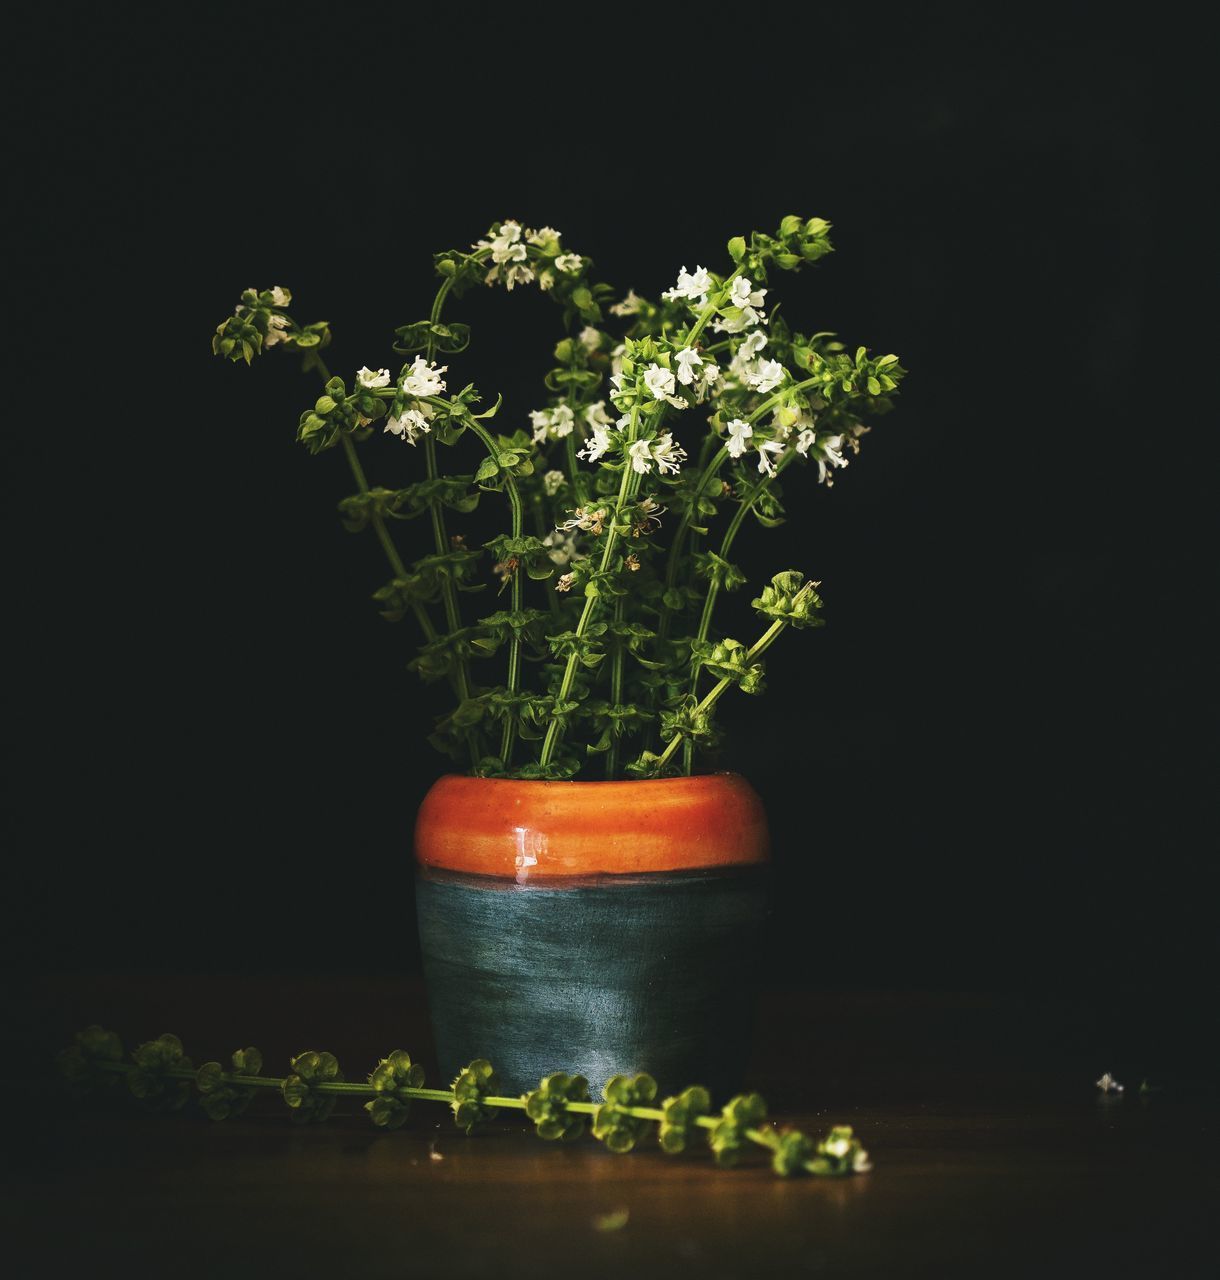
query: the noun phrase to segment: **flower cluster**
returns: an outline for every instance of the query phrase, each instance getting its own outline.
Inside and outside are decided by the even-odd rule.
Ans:
[[[631,1113],[634,1108],[649,1106],[656,1097],[657,1085],[653,1077],[643,1072],[635,1076],[615,1075],[603,1085],[604,1102],[595,1112],[593,1122],[593,1135],[605,1144],[609,1150],[622,1154],[631,1150],[648,1132],[649,1120]]]
[[[896,356],[849,348],[832,331],[800,331],[776,306],[775,273],[797,273],[831,253],[828,221],[788,216],[776,230],[731,238],[725,264],[683,266],[655,300],[595,281],[592,259],[563,245],[559,231],[505,218],[469,248],[436,254],[437,292],[427,318],[398,326],[394,348],[409,362],[361,365],[349,382],[328,373],[319,351],[331,341],[328,326],[297,324],[287,289],[247,290],[213,340],[218,355],[247,362],[269,349],[300,348],[325,385],[299,421],[298,438],[311,452],[342,448],[357,488],[339,503],[346,529],[372,530],[389,563],[390,579],[371,593],[386,619],[412,621],[419,647],[408,667],[426,680],[448,682],[455,703],[435,724],[430,741],[480,775],[567,779],[596,765],[608,777],[652,777],[708,764],[721,741],[715,705],[726,688],[754,694],[763,688],[762,652],[785,630],[822,624],[817,584],[793,569],[774,576],[753,599],[765,631],[752,643],[727,636],[718,627],[718,597],[746,582],[730,553],[744,529],[779,527],[793,476],[829,490],[857,455],[873,423],[890,410],[905,373]],[[501,426],[472,383],[450,383],[473,338],[469,326],[444,315],[448,301],[481,284],[538,287],[561,309],[563,326],[539,401]],[[395,482],[371,486],[364,457],[381,419],[379,436],[415,446],[386,457]],[[461,523],[487,494],[504,503],[508,529],[488,539]],[[402,553],[396,523],[425,516],[415,527],[432,539],[413,560]],[[503,608],[481,610],[473,593],[488,586],[503,596]],[[442,449],[458,460],[445,469]]]
[[[328,1052],[306,1051],[293,1058],[290,1063],[291,1073],[281,1084],[281,1093],[294,1121],[301,1123],[319,1123],[329,1118],[337,1100],[335,1095],[318,1087],[342,1082],[344,1078],[334,1055]]]
[[[132,1054],[134,1069],[128,1077],[128,1085],[132,1094],[154,1109],[179,1110],[190,1096],[190,1081],[175,1074],[184,1071],[189,1073],[193,1070],[191,1060],[185,1055],[181,1041],[175,1035],[166,1034],[142,1044]]]
[[[397,1129],[408,1120],[412,1091],[422,1088],[424,1081],[424,1072],[421,1066],[412,1062],[410,1055],[405,1050],[395,1050],[380,1062],[368,1078],[370,1085],[378,1095],[364,1105],[372,1121],[379,1128]]]
[[[498,1111],[487,1104],[486,1099],[497,1092],[498,1080],[491,1063],[485,1059],[475,1059],[459,1073],[452,1086],[453,1100],[451,1105],[456,1124],[468,1134],[472,1132],[476,1126],[494,1118]]]
[[[256,1090],[234,1079],[234,1076],[246,1078],[260,1076],[263,1063],[261,1052],[257,1048],[249,1047],[235,1051],[231,1056],[232,1074],[226,1073],[219,1062],[209,1062],[202,1065],[196,1075],[195,1083],[200,1096],[200,1104],[207,1115],[214,1120],[222,1120],[242,1114],[254,1098]]]
[[[585,1103],[589,1101],[588,1082],[584,1076],[558,1072],[544,1077],[538,1089],[525,1095],[525,1112],[535,1123],[538,1135],[544,1139],[569,1141],[581,1136],[585,1130],[585,1117],[571,1110],[569,1104],[573,1102]]]

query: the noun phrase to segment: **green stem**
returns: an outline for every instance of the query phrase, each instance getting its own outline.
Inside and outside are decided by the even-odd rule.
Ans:
[[[382,1095],[370,1085],[355,1082],[331,1081],[310,1084],[311,1092],[332,1096],[371,1099]],[[282,1092],[287,1079],[222,1072],[215,1082],[244,1089]],[[438,1103],[452,1108],[456,1100],[454,1090],[404,1086],[393,1089],[392,1094],[395,1098]],[[623,1106],[614,1104],[615,1111],[626,1116],[655,1123],[663,1122],[665,1114],[661,1107]],[[525,1111],[528,1097],[489,1095],[481,1098],[481,1103],[489,1108]],[[775,1150],[779,1141],[775,1129],[750,1128],[741,1131],[750,1142],[769,1150]],[[563,1109],[575,1114],[593,1116],[606,1104],[599,1102],[565,1101]],[[131,1063],[101,1061],[94,1064],[100,1071],[129,1076],[138,1069]],[[161,1073],[165,1078],[195,1082],[198,1077],[197,1069],[171,1068]],[[692,1121],[695,1126],[710,1131],[720,1125],[720,1116],[696,1116]]]
[[[515,478],[510,474],[504,473],[505,490],[511,509],[512,537],[519,540],[523,534],[523,505]],[[521,677],[521,641],[517,629],[512,627],[512,637],[509,645],[507,687],[511,695],[519,693]],[[511,759],[517,731],[516,708],[510,706],[504,720],[501,744],[501,759],[506,769],[511,767]],[[520,565],[512,572],[511,587],[511,611],[516,614],[522,610],[522,571]],[[491,457],[496,458],[499,452],[491,435],[480,423],[470,417],[467,424],[484,445]]]
[[[371,524],[396,578],[403,579],[407,578],[407,571],[385,524],[384,518],[379,511],[374,510],[371,515]],[[370,490],[354,444],[349,436],[344,434],[341,438],[347,460],[361,495],[367,495]],[[410,605],[427,641],[434,641],[437,637],[437,632],[422,605],[413,599]]]
[[[396,578],[406,578],[407,572],[380,512],[374,511],[371,516],[371,523]],[[347,434],[341,437],[349,467],[361,495],[367,495],[370,488],[353,442]],[[437,637],[437,632],[426,612],[418,602],[412,600],[412,610],[427,641],[434,641]],[[330,371],[319,354],[311,353],[309,364],[317,368],[324,383],[330,379]]]
[[[585,506],[587,502],[587,496],[584,482],[585,478],[578,464],[575,432],[575,428],[565,439],[565,453],[568,469],[568,477],[573,493],[574,506]]]
[[[639,412],[639,405],[633,408],[622,451],[623,473],[616,506],[604,535],[606,539],[599,570],[604,573],[608,569],[618,535],[616,524],[637,483],[637,474],[628,455],[628,447],[635,441]],[[539,762],[544,766],[551,764],[562,735],[559,718],[553,718],[548,726]],[[580,655],[575,649],[567,660],[557,699],[558,704],[566,703],[570,696]],[[586,592],[584,607],[575,630],[578,638],[585,634],[595,615],[600,597]]]
[[[752,660],[766,651],[788,624],[785,620],[776,619],[747,652],[746,661]],[[697,705],[696,714],[710,712],[728,687],[734,682],[727,678],[722,678]],[[665,746],[654,767],[658,775],[673,757],[683,739],[683,734],[676,734]],[[813,589],[813,583],[806,583],[796,595],[793,600],[794,605]]]
[[[722,446],[707,465],[701,476],[690,504],[680,519],[669,550],[666,575],[666,587],[672,587],[675,583],[682,549],[689,527],[696,512],[698,499],[707,491],[708,484],[718,473],[728,456],[727,449]],[[787,386],[771,395],[746,417],[746,422],[752,425],[766,413],[795,392],[820,384],[821,378],[815,377]],[[663,604],[658,630],[663,639],[668,633],[672,611]]]
[[[442,574],[439,579],[448,632],[453,635],[462,628],[455,586],[448,575]],[[434,499],[429,502],[430,518],[437,555],[445,556],[450,549],[442,508],[438,500]],[[455,652],[453,656],[455,692],[460,704],[468,700],[471,692],[468,663],[465,655]],[[436,480],[438,473],[435,451],[435,441],[429,433],[424,437],[426,469],[429,480]],[[468,730],[466,737],[472,765],[477,765],[481,754],[475,733]]]
[[[610,706],[616,709],[622,702],[624,648],[621,638],[616,635],[611,660],[610,685]],[[617,725],[612,725],[610,743],[606,758],[606,780],[614,780],[618,769],[619,743],[617,733]],[[614,620],[615,624],[622,623],[625,603],[622,596],[615,601]]]
[[[726,559],[737,534],[741,527],[745,517],[772,482],[791,462],[796,455],[794,451],[790,450],[779,460],[775,476],[767,475],[756,484],[749,494],[740,504],[724,535],[719,552],[720,559]],[[712,616],[720,587],[714,579],[709,585],[697,633],[697,640],[701,642],[707,639]],[[697,677],[699,666],[697,660],[693,665],[693,678]],[[692,678],[691,693],[695,692]]]
[[[443,576],[440,584],[447,625],[451,635],[462,628],[456,588],[448,576]],[[450,549],[442,506],[439,500],[434,498],[429,503],[430,517],[437,554],[444,555]],[[468,663],[464,656],[455,653],[455,691],[460,703],[469,699],[471,689]],[[434,324],[439,321],[446,300],[453,286],[453,277],[446,277],[437,290],[430,313],[430,322]],[[428,479],[435,479],[438,473],[437,469],[435,440],[429,433],[425,438],[425,456]],[[472,731],[466,734],[472,765],[476,765],[481,755],[477,734]],[[436,352],[436,338],[429,332],[425,353],[425,360],[432,365]]]
[[[546,514],[544,510],[541,494],[535,491],[531,496],[531,507],[537,536],[541,540],[545,538],[551,530],[548,528]],[[547,590],[546,595],[549,608],[553,619],[558,622],[561,616],[561,611],[555,590]]]

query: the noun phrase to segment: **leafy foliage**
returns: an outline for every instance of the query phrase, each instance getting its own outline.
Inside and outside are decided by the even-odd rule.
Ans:
[[[179,1110],[190,1097],[190,1082],[175,1075],[176,1071],[192,1071],[192,1062],[185,1056],[181,1040],[169,1033],[142,1044],[132,1053],[133,1070],[128,1077],[128,1085],[132,1094],[154,1110]]]
[[[318,1086],[342,1082],[343,1078],[336,1057],[328,1052],[305,1051],[290,1060],[291,1073],[281,1084],[282,1095],[289,1108],[293,1120],[299,1123],[319,1123],[328,1119],[335,1106],[336,1097]]]
[[[648,1133],[649,1125],[648,1119],[632,1114],[632,1108],[649,1106],[656,1097],[657,1085],[654,1078],[644,1072],[633,1077],[614,1075],[603,1087],[604,1104],[597,1109],[593,1122],[593,1135],[605,1144],[609,1150],[621,1154],[629,1151]]]
[[[456,1125],[469,1135],[479,1125],[495,1118],[497,1109],[486,1104],[486,1098],[495,1095],[498,1089],[498,1081],[491,1063],[485,1059],[475,1059],[459,1073],[452,1086],[453,1094],[452,1109]]]
[[[520,1098],[499,1097],[496,1073],[487,1059],[476,1059],[460,1072],[449,1090],[425,1090],[423,1069],[402,1049],[381,1058],[364,1085],[346,1083],[333,1054],[308,1051],[291,1058],[289,1075],[280,1079],[262,1077],[262,1054],[255,1048],[238,1049],[231,1057],[231,1071],[212,1060],[195,1071],[178,1038],[167,1034],[141,1045],[125,1063],[118,1037],[94,1025],[77,1034],[73,1045],[58,1055],[60,1074],[71,1093],[80,1094],[82,1080],[125,1080],[131,1093],[158,1109],[177,1110],[187,1104],[193,1084],[201,1109],[216,1122],[241,1114],[259,1092],[279,1092],[293,1121],[321,1123],[330,1118],[341,1097],[357,1096],[375,1127],[392,1132],[408,1123],[412,1102],[445,1103],[467,1135],[496,1118],[501,1108],[524,1112],[545,1141],[571,1141],[581,1137],[590,1116],[594,1136],[619,1155],[637,1147],[656,1125],[659,1148],[673,1156],[689,1149],[696,1129],[704,1129],[719,1166],[732,1167],[750,1145],[767,1149],[773,1169],[783,1177],[803,1172],[818,1176],[841,1176],[871,1169],[867,1154],[848,1126],[837,1126],[818,1144],[796,1130],[762,1128],[767,1107],[757,1094],[738,1095],[714,1118],[710,1095],[703,1086],[692,1086],[654,1106],[658,1086],[650,1074],[615,1075],[603,1086],[603,1102],[591,1102],[585,1076],[555,1071]]]
[[[350,381],[330,374],[321,357],[332,335],[326,322],[300,324],[287,289],[246,290],[213,339],[215,354],[248,364],[272,348],[296,352],[323,381],[322,393],[299,416],[297,438],[312,454],[341,448],[358,490],[338,503],[345,529],[373,532],[390,564],[390,578],[371,595],[387,621],[413,620],[421,633],[410,669],[426,682],[448,681],[455,705],[432,729],[432,743],[483,776],[554,779],[582,775],[595,761],[605,777],[651,777],[694,769],[700,753],[717,745],[715,706],[726,687],[757,695],[763,688],[761,653],[783,629],[822,626],[822,601],[805,575],[789,569],[763,586],[752,603],[768,629],[752,646],[725,636],[714,625],[718,597],[746,585],[746,573],[729,555],[743,523],[774,531],[789,518],[781,483],[803,472],[828,490],[858,452],[872,422],[890,410],[905,373],[896,356],[850,347],[831,331],[799,332],[775,308],[770,278],[817,264],[833,251],[828,220],[788,215],[772,233],[756,230],[728,241],[726,271],[681,268],[676,283],[655,299],[617,293],[595,277],[593,260],[567,248],[556,230],[498,221],[473,246],[436,253],[437,293],[427,318],[398,325],[393,349],[408,359],[398,370],[361,368]],[[445,305],[478,285],[514,291],[537,288],[559,306],[564,333],[554,345],[537,407],[492,432],[500,401],[487,410],[473,382],[450,390],[451,371],[474,347],[470,325],[445,316]],[[506,504],[507,528],[479,545],[448,530],[489,500]],[[461,597],[492,587],[504,605],[472,625]],[[404,520],[432,543],[412,562],[400,555],[393,531]],[[364,468],[376,435],[396,485],[369,485]],[[460,448],[457,466],[441,467],[442,450]]]
[[[538,1135],[544,1139],[569,1141],[581,1136],[585,1130],[585,1118],[569,1109],[569,1102],[589,1102],[588,1082],[584,1076],[557,1072],[549,1075],[542,1080],[538,1089],[524,1096],[525,1112],[535,1123]]]
[[[195,1081],[200,1097],[200,1104],[209,1118],[217,1121],[240,1115],[254,1098],[256,1090],[234,1082],[224,1071],[219,1062],[208,1062],[199,1068]],[[243,1077],[258,1077],[261,1073],[263,1061],[261,1052],[252,1046],[234,1052],[231,1058],[233,1073]]]
[[[374,1125],[380,1128],[397,1129],[405,1123],[409,1115],[412,1090],[422,1088],[424,1081],[424,1071],[421,1065],[413,1063],[409,1054],[403,1050],[395,1050],[380,1062],[367,1079],[378,1096],[364,1104]]]

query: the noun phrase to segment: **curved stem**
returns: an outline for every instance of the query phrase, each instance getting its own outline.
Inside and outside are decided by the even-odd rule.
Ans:
[[[406,578],[407,572],[381,513],[375,510],[371,515],[371,523],[396,578]],[[369,488],[365,474],[354,445],[349,436],[345,434],[341,437],[350,470],[361,494],[368,495]],[[433,641],[438,637],[435,628],[421,603],[413,600],[411,604],[412,611],[427,641]],[[332,376],[320,355],[313,353],[310,358],[310,364],[317,369],[324,383]]]
[[[370,521],[396,578],[403,579],[407,578],[407,571],[385,524],[384,518],[379,511],[373,510]],[[367,480],[352,440],[345,434],[342,439],[345,454],[359,491],[363,495],[367,495],[369,491]],[[410,602],[412,611],[427,641],[433,641],[438,637],[435,628],[422,605],[414,599]]]
[[[718,473],[728,455],[727,450],[723,445],[705,468],[700,478],[690,505],[681,517],[668,553],[666,580],[667,589],[675,584],[682,546],[696,511],[698,499],[704,495],[710,482]],[[748,415],[746,421],[752,425],[767,412],[782,402],[794,392],[806,389],[821,381],[820,377],[814,377],[788,386],[770,396]],[[663,604],[658,630],[662,638],[667,635],[672,611]]]
[[[747,652],[746,661],[752,660],[766,651],[788,624],[785,620],[776,619]],[[721,696],[733,681],[723,677],[696,706],[696,714],[711,711]],[[655,768],[658,775],[669,762],[684,739],[683,734],[676,734],[667,744],[656,763]],[[794,598],[794,604],[799,601],[814,588],[812,583],[806,583]]]
[[[776,474],[766,476],[756,484],[749,494],[741,503],[726,531],[718,554],[722,559],[726,559],[745,517],[772,482],[781,474],[797,455],[791,449],[781,459],[776,468]],[[713,579],[709,585],[696,637],[698,641],[706,641],[719,589],[718,585]],[[699,665],[696,661],[693,668],[696,673]]]
[[[768,475],[756,484],[748,497],[741,502],[723,538],[719,554],[722,559],[727,559],[728,554],[747,513],[770,484],[791,462],[796,454],[790,449],[780,460],[774,476]],[[696,644],[705,641],[708,635],[712,616],[719,591],[719,584],[713,578],[709,583],[696,636]],[[687,777],[693,773],[695,747],[694,740],[686,739],[683,745],[683,770]],[[689,692],[692,697],[697,694],[698,680],[702,663],[696,658],[692,657]]]

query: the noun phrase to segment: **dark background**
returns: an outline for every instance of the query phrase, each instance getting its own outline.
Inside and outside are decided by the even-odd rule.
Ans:
[[[405,669],[412,636],[381,621],[367,596],[385,577],[376,542],[343,534],[332,508],[351,486],[338,453],[311,459],[292,439],[316,388],[276,352],[247,370],[212,358],[208,338],[244,286],[290,285],[298,318],[331,320],[335,372],[389,363],[392,327],[427,313],[433,250],[468,244],[499,217],[553,225],[615,285],[657,295],[682,264],[723,265],[725,239],[794,212],[831,218],[837,252],[813,271],[772,280],[791,323],[899,354],[910,372],[900,404],[831,491],[790,484],[791,524],[739,543],[752,582],[792,565],[822,580],[828,626],[775,649],[768,696],[725,706],[732,766],[752,779],[772,815],[779,889],[770,960],[777,980],[812,985],[1065,992],[1111,1019],[1131,1057],[1157,1061],[1192,1041],[1210,958],[1214,706],[1206,699],[1215,635],[1204,626],[1213,593],[1202,441],[1213,429],[1202,319],[1210,268],[1189,239],[1202,95],[1189,65],[1190,33],[1096,27],[1083,13],[997,22],[935,8],[912,16],[752,17],[748,30],[701,21],[620,46],[558,20],[488,29],[449,12],[343,31],[312,17],[88,20],[68,33],[46,22],[25,28],[15,131],[11,319],[31,347],[9,408],[8,667],[14,753],[8,866],[15,964],[33,970],[392,972],[417,966],[409,847],[415,807],[444,764],[422,741],[434,701]],[[539,404],[559,312],[535,293],[485,293],[457,304],[476,336],[450,379],[504,392],[506,429]],[[372,444],[373,482],[405,482],[412,457]],[[747,629],[745,593],[723,617]]]

